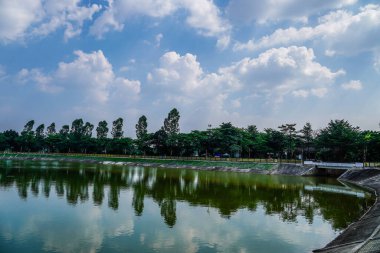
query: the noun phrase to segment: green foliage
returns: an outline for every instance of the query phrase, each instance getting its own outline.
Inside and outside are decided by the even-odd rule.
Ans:
[[[222,123],[219,128],[217,128],[213,129],[212,133],[214,150],[222,155],[227,154],[231,156],[235,156],[235,155],[239,156],[241,152],[242,134],[242,130],[235,127],[229,122],[227,123]]]
[[[164,123],[163,129],[166,133],[168,136],[173,135],[179,133],[179,122],[180,116],[178,110],[175,108],[173,108],[169,113],[167,118],[165,118]]]
[[[269,129],[265,129],[264,143],[265,143],[269,152],[273,154],[277,158],[282,158],[282,155],[286,145],[286,139],[284,133],[281,132],[270,128]]]
[[[8,130],[4,132],[3,131],[3,135],[5,139],[6,143],[4,149],[0,149],[3,150],[15,151],[19,150],[19,145],[18,141],[19,135],[16,131],[12,130]]]
[[[56,134],[56,127],[54,122],[50,124],[47,128],[47,135],[48,135]]]
[[[104,120],[105,121],[101,121],[98,123],[98,127],[96,128],[97,136],[98,139],[105,138],[106,138],[109,130],[108,125],[108,123]]]
[[[300,131],[299,131],[301,135],[300,138],[301,144],[303,149],[305,149],[306,159],[308,159],[310,155],[310,148],[314,141],[314,132],[310,123],[308,121]]]
[[[35,134],[36,138],[44,138],[44,132],[45,126],[46,125],[43,124],[39,125],[36,129]]]
[[[345,120],[331,120],[326,128],[322,129],[318,135],[316,141],[317,146],[319,150],[318,154],[321,159],[329,161],[354,161],[361,160],[362,154],[360,151],[360,131],[359,127],[354,127]]]
[[[83,133],[84,137],[90,137],[92,136],[92,132],[94,127],[94,125],[88,122],[87,121],[83,127]]]
[[[296,124],[286,124],[278,127],[283,135],[285,136],[286,155],[286,159],[293,158],[293,154],[295,149],[296,143],[296,127],[295,129]]]
[[[110,140],[108,147],[108,151],[113,154],[130,154],[134,153],[134,151],[133,140],[130,138],[114,138]]]
[[[162,129],[166,134],[167,137],[165,141],[170,151],[170,155],[174,155],[173,154],[174,149],[178,146],[177,137],[176,135],[179,133],[179,122],[180,116],[178,110],[174,107],[169,113],[167,118],[165,118],[164,123]]]
[[[59,133],[64,136],[67,136],[68,135],[70,130],[69,125],[63,125]]]
[[[78,139],[82,136],[84,128],[84,126],[83,119],[75,119],[72,123],[70,133],[73,136]]]
[[[137,139],[141,140],[142,139],[146,138],[147,134],[147,128],[148,124],[147,123],[147,119],[145,115],[143,115],[139,118],[138,122],[135,127],[136,129],[136,135]]]
[[[27,151],[31,151],[33,149],[33,145],[35,141],[34,138],[34,133],[32,130],[35,122],[33,121],[35,120],[29,120],[25,125],[23,130],[18,138],[18,142],[21,148],[21,150]]]
[[[111,134],[114,139],[119,139],[123,137],[123,129],[122,131],[123,125],[123,119],[121,118],[119,118],[114,121],[113,120],[113,125],[112,129]]]
[[[154,151],[153,151],[155,155],[163,155],[166,153],[167,149],[167,140],[168,136],[166,132],[162,129],[158,130],[160,131],[155,132],[152,136],[151,142],[154,148]]]
[[[147,127],[148,126],[147,119],[145,115],[142,115],[139,119],[137,124],[135,125],[136,131],[136,136],[137,138],[136,143],[138,147],[138,152],[139,154],[143,154],[145,155],[149,150],[149,144],[150,144],[148,132]]]
[[[148,133],[147,126],[147,119],[144,115],[140,117],[136,125],[136,139],[123,138],[123,119],[119,118],[112,122],[112,138],[106,137],[109,129],[106,121],[100,121],[96,130],[96,138],[91,137],[95,126],[88,122],[84,123],[83,119],[75,119],[70,126],[64,124],[57,134],[55,123],[51,123],[44,134],[44,124],[40,124],[33,132],[34,120],[27,121],[20,135],[15,130],[7,130],[0,134],[0,150],[27,152],[31,151],[56,152],[98,153],[174,156],[202,156],[211,157],[215,156],[261,158],[273,158],[277,159],[288,158],[295,158],[302,153],[306,159],[319,159],[325,161],[343,161],[347,162],[360,161],[380,161],[380,131],[361,131],[358,127],[354,127],[344,120],[338,120],[330,121],[328,126],[318,131],[313,131],[311,124],[307,123],[297,132],[295,124],[285,124],[278,126],[279,130],[269,128],[259,131],[255,125],[250,125],[246,128],[240,128],[233,126],[231,122],[223,123],[219,126],[202,131],[196,130],[186,133],[179,133],[179,112],[174,108],[169,113],[161,129],[153,133]]]
[[[7,150],[8,148],[8,144],[5,136],[4,133],[0,133],[0,150]]]
[[[28,121],[25,125],[24,128],[25,129],[21,132],[24,133],[30,133],[32,131],[35,121],[33,120]]]
[[[45,142],[44,138],[45,136],[44,132],[45,126],[43,123],[36,128],[35,134],[35,138],[34,149],[43,150],[44,150]]]

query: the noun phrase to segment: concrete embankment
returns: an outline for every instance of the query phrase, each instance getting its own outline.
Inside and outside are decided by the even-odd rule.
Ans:
[[[277,164],[272,168],[268,174],[275,175],[285,175],[304,176],[309,176],[314,175],[315,171],[314,166],[306,166],[291,164]]]
[[[373,192],[376,194],[376,202],[360,219],[360,220],[352,224],[337,237],[323,248],[314,251],[314,252],[333,253],[337,252],[342,253],[380,253],[380,202],[379,198],[380,188],[380,169],[353,169],[348,171],[339,177],[339,180],[364,188]]]

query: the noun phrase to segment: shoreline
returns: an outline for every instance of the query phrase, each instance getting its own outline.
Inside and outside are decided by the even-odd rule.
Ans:
[[[215,163],[215,166],[206,166],[201,164],[197,165],[185,164],[180,164],[181,162],[185,162],[188,160],[180,161],[182,160],[159,160],[162,162],[153,162],[148,159],[145,161],[122,161],[124,158],[113,157],[109,159],[106,157],[78,157],[46,155],[42,156],[17,156],[19,155],[11,156],[7,155],[7,156],[0,157],[0,160],[13,160],[24,161],[28,160],[37,161],[55,161],[70,162],[93,163],[101,164],[105,165],[128,166],[156,167],[160,168],[183,169],[210,171],[235,172],[242,173],[248,173],[272,175],[283,175],[306,176],[312,176],[314,172],[313,170],[314,166],[301,166],[300,164],[270,163],[252,163],[252,166],[248,168],[242,168],[230,166],[226,166],[220,165],[227,162],[221,162],[209,161],[206,163]],[[270,166],[270,168],[257,168],[261,165]],[[133,160],[133,158],[128,158],[128,160]],[[111,161],[116,159],[121,161]],[[175,165],[175,161],[179,162]]]

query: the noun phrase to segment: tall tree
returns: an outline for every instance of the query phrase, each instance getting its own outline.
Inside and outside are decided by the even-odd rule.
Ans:
[[[251,158],[251,154],[254,148],[254,145],[259,133],[258,129],[257,129],[256,125],[249,125],[243,134],[245,138],[244,139],[244,145],[248,150],[248,157]],[[245,134],[246,133],[248,134]]]
[[[255,135],[259,133],[256,125],[249,125],[247,128],[247,132],[254,136]]]
[[[69,138],[70,130],[70,126],[68,125],[63,125],[59,132],[59,138],[58,140],[54,139],[54,141],[57,145],[56,148],[61,152],[65,152],[70,151]],[[52,147],[53,149],[55,148],[53,147]]]
[[[63,125],[60,131],[59,132],[61,135],[66,136],[69,134],[70,130],[70,129],[69,125]]]
[[[45,126],[46,125],[42,124],[38,126],[35,131],[35,136],[38,138],[44,138],[44,130]]]
[[[307,122],[300,131],[301,135],[300,137],[302,142],[302,143],[306,149],[306,159],[309,159],[310,153],[310,148],[313,142],[314,137],[313,136],[313,130],[311,124],[308,122]]]
[[[107,153],[107,146],[108,142],[107,135],[109,130],[108,125],[108,124],[105,120],[98,122],[98,127],[96,128],[97,136],[97,141],[98,151],[102,152],[103,153]]]
[[[92,132],[94,127],[94,125],[88,122],[87,121],[83,127],[83,135],[86,137],[90,137],[92,136]]]
[[[8,146],[6,138],[4,134],[2,133],[0,133],[0,151],[7,150],[8,148]]]
[[[47,128],[47,135],[55,134],[56,132],[56,127],[54,122],[50,124]]]
[[[31,133],[35,122],[34,120],[31,120],[26,123],[22,132],[25,133]]]
[[[32,147],[34,143],[34,134],[33,129],[32,131],[35,121],[33,120],[31,120],[26,123],[22,132],[21,131],[21,136],[19,136],[19,141],[21,145],[21,151],[31,151],[33,147]]]
[[[358,161],[362,160],[360,151],[361,147],[360,138],[360,131],[359,127],[352,126],[349,122],[342,119],[343,120],[331,120],[326,128],[322,129],[317,137],[317,144],[319,148],[319,155],[323,160],[338,161]]]
[[[81,119],[75,119],[72,123],[72,124],[71,128],[70,133],[76,137],[79,138],[83,135],[84,125],[83,119],[79,118]]]
[[[87,153],[88,150],[95,150],[96,144],[95,145],[95,140],[91,138],[94,125],[88,122],[86,122],[83,127],[82,133],[83,131],[83,136],[81,137],[80,142],[81,152],[83,153]]]
[[[98,123],[98,127],[96,128],[97,136],[98,139],[105,138],[106,138],[109,130],[108,125],[108,123],[104,120],[105,121],[101,121]]]
[[[67,143],[69,148],[69,152],[81,152],[82,150],[81,143],[82,145],[82,140],[84,136],[84,123],[82,118],[78,118],[80,119],[75,119],[72,123],[70,133],[68,137],[69,137],[69,142]]]
[[[162,128],[165,132],[167,136],[166,143],[167,141],[167,145],[170,149],[170,155],[173,155],[173,148],[176,146],[177,140],[176,136],[179,132],[179,123],[180,115],[177,109],[173,108],[168,114],[168,116],[164,121],[164,125]]]
[[[143,115],[139,118],[138,122],[135,127],[136,129],[136,135],[137,139],[141,140],[142,139],[147,136],[147,128],[148,124],[147,123],[147,119],[145,115]]]
[[[165,131],[161,128],[161,129],[154,133],[152,137],[152,143],[154,146],[154,152],[158,155],[162,155],[166,153],[167,145],[167,141],[168,137]]]
[[[114,121],[113,120],[113,125],[111,133],[113,138],[115,139],[119,139],[123,137],[123,129],[122,131],[123,125],[123,119],[121,118],[119,118]]]
[[[175,108],[173,108],[169,113],[167,118],[165,118],[164,123],[163,129],[169,137],[170,136],[179,133],[180,129],[179,128],[179,123],[180,115],[177,109]]]
[[[265,133],[265,143],[267,147],[267,151],[268,151],[275,154],[277,158],[281,158],[285,147],[286,145],[285,137],[283,133],[279,131],[272,129],[268,128],[270,129],[264,129]]]
[[[231,122],[225,123],[223,122],[220,126],[220,127],[213,130],[212,135],[214,146],[215,146],[219,147],[214,150],[216,151],[224,154],[226,153],[234,155],[232,156],[238,155],[241,151],[241,144],[242,136],[241,131],[237,127],[233,126]]]
[[[148,127],[147,119],[145,115],[143,115],[139,118],[138,122],[135,127],[136,127],[136,134],[137,140],[136,140],[139,151],[143,153],[145,156],[148,146],[148,136],[147,125]]]
[[[45,126],[46,125],[42,124],[38,126],[35,131],[35,137],[36,137],[34,145],[36,150],[39,151],[44,150],[45,143],[44,134],[44,130]]]
[[[294,123],[292,124],[288,124],[282,125],[278,127],[285,137],[287,150],[286,154],[286,158],[288,159],[293,157],[293,155],[295,148],[295,144],[296,130],[295,128],[296,124]],[[290,154],[290,158],[289,156]]]
[[[10,149],[12,151],[18,150],[19,145],[17,141],[19,136],[19,133],[13,130],[8,130],[3,132],[3,137],[4,135],[7,144],[7,148],[5,149]]]

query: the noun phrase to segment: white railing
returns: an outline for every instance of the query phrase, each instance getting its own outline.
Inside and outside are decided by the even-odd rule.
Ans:
[[[319,191],[337,193],[341,193],[343,194],[352,195],[363,198],[365,197],[365,192],[351,189],[352,188],[348,188],[339,186],[320,186],[322,185],[317,186],[305,185],[304,188],[305,190],[314,191]]]
[[[356,162],[354,163],[342,163],[324,162],[320,162],[308,161],[304,161],[304,164],[307,165],[313,165],[323,167],[331,167],[348,168],[362,168],[365,166],[363,165],[365,164]]]

